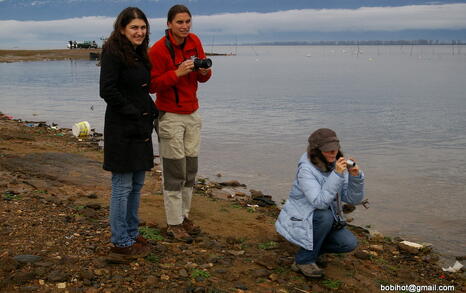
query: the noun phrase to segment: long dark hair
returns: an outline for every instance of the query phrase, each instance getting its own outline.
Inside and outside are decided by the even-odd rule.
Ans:
[[[150,67],[150,64],[147,52],[148,51],[149,37],[150,32],[149,23],[143,11],[136,7],[128,7],[121,11],[116,19],[114,25],[114,29],[110,36],[105,43],[103,47],[103,52],[107,51],[118,56],[129,66],[135,65],[135,57],[134,52],[136,52],[145,64],[146,66]],[[121,33],[133,19],[140,19],[144,21],[147,27],[147,30],[145,38],[141,45],[137,46],[134,50],[132,43]]]
[[[333,170],[334,166],[334,164],[328,162],[324,156],[319,148],[313,148],[312,149],[310,145],[308,145],[307,152],[309,160],[318,168],[322,171],[324,172],[328,172]],[[337,161],[339,158],[344,156],[342,151],[339,148],[336,158]]]

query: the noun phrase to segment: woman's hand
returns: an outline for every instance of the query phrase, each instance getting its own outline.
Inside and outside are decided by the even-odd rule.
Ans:
[[[352,157],[350,157],[350,161],[351,160],[356,163],[354,167],[353,167],[348,170],[350,174],[350,175],[354,176],[358,176],[359,174],[359,170],[360,172],[359,165],[355,162],[358,162]]]
[[[335,165],[335,172],[339,174],[343,174],[343,173],[347,168],[346,159],[344,157],[340,157],[336,162]]]
[[[179,77],[184,76],[192,72],[194,68],[194,64],[193,60],[189,59],[187,60],[186,60],[179,65],[177,70],[175,70],[175,72],[178,78]]]

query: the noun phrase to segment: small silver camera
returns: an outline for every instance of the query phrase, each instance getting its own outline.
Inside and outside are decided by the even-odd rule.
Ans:
[[[356,162],[353,161],[349,159],[346,161],[347,167],[349,169],[350,169],[354,167],[355,165],[356,167]]]

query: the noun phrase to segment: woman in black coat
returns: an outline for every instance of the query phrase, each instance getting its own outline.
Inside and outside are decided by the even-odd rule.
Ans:
[[[153,167],[153,150],[151,138],[154,120],[157,116],[157,110],[152,99],[149,94],[150,70],[150,63],[147,56],[147,51],[149,39],[149,24],[145,15],[140,9],[133,7],[128,7],[121,12],[115,21],[114,30],[104,45],[101,60],[100,87],[100,95],[107,104],[105,116],[104,137],[104,169],[112,172],[112,192],[110,208],[110,223],[112,235],[111,240],[114,245],[111,250],[110,257],[123,261],[144,256],[149,253],[148,242],[138,233],[138,211],[140,195],[140,191],[144,183],[145,173]]]

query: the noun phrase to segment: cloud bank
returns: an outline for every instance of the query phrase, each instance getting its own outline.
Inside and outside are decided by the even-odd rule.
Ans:
[[[323,33],[342,32],[373,32],[413,30],[466,30],[466,3],[439,5],[418,5],[395,7],[364,7],[356,9],[312,9],[280,11],[269,13],[233,13],[210,15],[195,15],[193,21],[193,31],[204,37],[220,35],[224,38],[230,36],[232,40],[239,36],[256,36],[266,33],[304,33],[319,32]],[[93,16],[88,17],[46,21],[0,21],[0,48],[65,48],[67,40],[97,40],[101,37],[108,36],[112,29],[114,18]],[[166,20],[161,18],[150,19],[152,35],[150,40],[155,41],[162,35]]]

